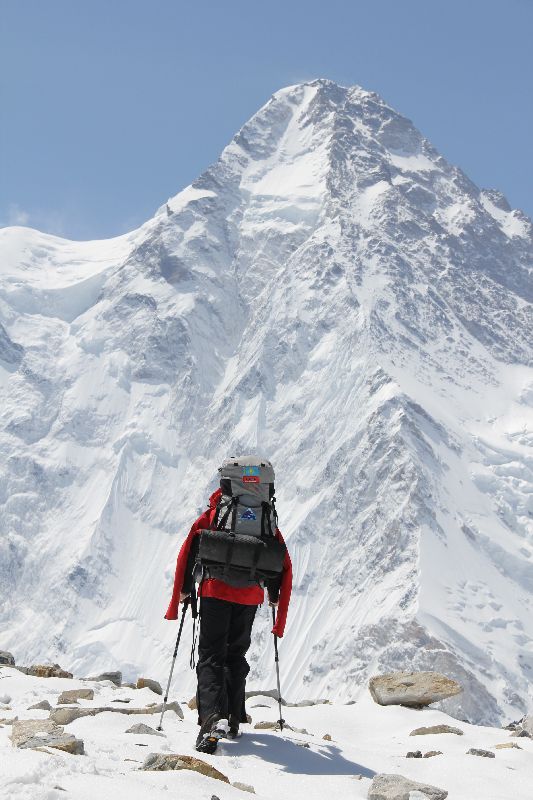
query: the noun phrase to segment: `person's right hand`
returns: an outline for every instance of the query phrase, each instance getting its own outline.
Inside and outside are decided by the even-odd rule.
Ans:
[[[191,596],[189,595],[191,594],[187,593],[180,592],[179,602],[182,603],[187,599]]]

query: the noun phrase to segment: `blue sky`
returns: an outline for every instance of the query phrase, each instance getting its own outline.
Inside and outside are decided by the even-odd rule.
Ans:
[[[477,185],[501,189],[512,204],[533,216],[533,0],[284,0],[188,0],[0,0],[0,225],[24,224],[77,239],[107,237],[133,229],[207,167],[239,128],[279,87],[323,76],[347,85],[357,84],[381,94],[388,103],[412,120],[449,161],[458,164]]]

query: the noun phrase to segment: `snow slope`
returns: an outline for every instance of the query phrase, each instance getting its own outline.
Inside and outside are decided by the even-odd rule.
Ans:
[[[217,464],[231,452],[264,452],[276,466],[280,522],[296,566],[294,594],[281,653],[285,689],[292,698],[326,696],[342,701],[358,697],[370,674],[403,667],[434,668],[459,679],[468,691],[443,706],[454,715],[490,725],[522,714],[533,706],[533,514],[532,225],[497,192],[480,190],[458,169],[448,164],[414,127],[375,94],[321,80],[281,90],[242,128],[212,167],[135,232],[108,242],[72,243],[19,227],[0,230],[0,582],[0,647],[14,651],[18,663],[56,659],[79,675],[123,665],[130,676],[148,670],[164,683],[177,626],[162,620],[169,597],[177,548],[215,485]],[[274,684],[267,612],[256,623],[250,684]],[[190,691],[195,680],[187,670],[189,629],[177,665]]]
[[[439,711],[376,706],[366,692],[355,705],[327,704],[298,708],[284,707],[283,712],[289,725],[308,732],[255,730],[253,724],[260,721],[275,722],[279,717],[277,705],[272,698],[260,696],[249,699],[247,705],[253,721],[252,726],[244,725],[241,739],[221,742],[215,755],[201,757],[234,782],[254,786],[257,798],[290,797],[294,800],[319,800],[333,794],[358,800],[365,798],[375,773],[393,773],[449,791],[449,800],[528,800],[530,796],[530,777],[533,760],[533,740],[525,738],[512,738],[509,731],[460,723],[464,735],[436,734],[411,737],[410,732],[417,727],[457,723]],[[0,756],[2,767],[2,789],[9,800],[61,800],[64,796],[80,800],[144,800],[148,797],[159,800],[176,795],[185,800],[216,796],[223,800],[241,800],[249,795],[231,785],[190,771],[164,772],[138,771],[148,754],[155,753],[199,756],[193,748],[197,733],[196,716],[183,702],[184,720],[167,711],[163,722],[164,736],[125,733],[133,724],[144,723],[156,729],[160,714],[132,716],[107,712],[74,720],[64,730],[84,741],[85,755],[79,756],[56,751],[44,752],[12,748],[9,724],[0,730]],[[72,680],[31,678],[6,668],[0,670],[0,694],[10,697],[10,710],[0,710],[3,719],[48,719],[47,711],[27,710],[29,706],[46,699],[54,706],[61,691],[73,688]],[[142,707],[162,699],[147,689],[134,691],[107,683],[78,683],[79,687],[95,689],[94,701],[80,701],[80,707]],[[441,755],[428,758],[406,759],[407,751],[441,751]],[[477,757],[466,752],[472,748],[491,750],[495,758]],[[497,749],[495,744],[516,743],[520,749]],[[176,698],[186,700],[178,684]],[[130,704],[111,705],[130,698]],[[332,741],[322,739],[328,733]]]

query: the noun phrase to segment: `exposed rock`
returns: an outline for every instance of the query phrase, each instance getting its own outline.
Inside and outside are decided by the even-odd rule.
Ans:
[[[28,706],[28,710],[45,710],[50,711],[52,707],[48,700],[43,700],[29,707]]]
[[[413,781],[397,774],[379,774],[374,777],[367,796],[369,800],[410,800],[415,792],[419,792],[431,800],[444,800],[448,797],[448,792],[431,785]]]
[[[270,689],[272,690],[250,691],[245,692],[245,700],[250,698],[259,696],[270,697],[278,701],[278,693],[277,689]],[[282,705],[287,705],[287,704],[282,697],[281,702]]]
[[[323,740],[328,741],[332,741],[332,738],[330,734],[326,734],[323,736]]]
[[[236,781],[231,784],[234,788],[236,788],[246,792],[253,793],[255,794],[255,790],[253,786],[248,784],[243,783],[238,781]]]
[[[116,698],[118,699],[114,699],[110,702],[117,703],[128,704],[131,702],[131,698]]]
[[[122,683],[121,686],[124,687],[132,689],[136,689],[137,688],[136,684],[132,683]]]
[[[424,755],[423,757],[426,758],[435,757],[433,756],[441,755],[443,751],[439,751],[433,750],[431,751],[427,751]]]
[[[0,666],[4,665],[7,666],[15,666],[15,661],[14,657],[10,652],[6,651],[0,650]]]
[[[520,728],[521,732],[525,732],[529,737],[533,738],[533,713],[524,717],[520,723]]]
[[[137,689],[148,688],[158,695],[162,695],[163,693],[162,688],[159,682],[149,678],[139,677],[137,681],[136,687]]]
[[[406,758],[422,758],[423,756],[421,750],[416,750],[418,751],[410,751],[406,753]]]
[[[447,733],[459,735],[463,735],[463,731],[458,728],[454,727],[445,724],[435,725],[436,726],[421,727],[413,730],[410,734],[410,736],[425,735],[442,734]]]
[[[494,745],[495,750],[496,749],[512,749],[510,748],[523,749],[517,743],[513,742],[504,742],[506,743],[502,743]]]
[[[279,727],[277,722],[266,721],[263,721],[259,722],[254,725],[254,729],[263,730],[271,729],[275,729]],[[283,727],[287,727],[289,726],[285,726]]]
[[[162,733],[157,731],[151,727],[143,723],[137,723],[125,731],[126,733],[154,735],[164,737],[166,736]]]
[[[184,718],[183,712],[180,705],[177,701],[173,701],[166,704],[166,711],[173,711],[180,719]],[[165,704],[161,703],[149,708],[137,710],[133,709],[129,710],[135,713],[149,713],[153,714],[162,712],[164,705]]]
[[[288,702],[282,702],[282,704],[288,707],[306,707],[313,706],[321,704],[331,704],[331,701],[327,699],[317,699],[315,700],[305,700],[294,703]],[[275,698],[277,701],[277,692]]]
[[[226,776],[218,770],[205,762],[192,756],[173,754],[163,754],[153,753],[148,755],[143,764],[140,770],[160,771],[188,769],[229,784],[230,782]]]
[[[14,722],[11,737],[13,746],[23,749],[36,749],[46,747],[62,750],[71,754],[82,755],[84,751],[83,741],[70,734],[65,733],[63,728],[55,724],[50,720],[21,720]]]
[[[108,672],[105,672],[93,677],[86,678],[85,680],[90,681],[103,681],[108,680],[120,687],[122,683],[122,675],[121,671],[112,671]]]
[[[57,704],[65,704],[74,703],[81,699],[90,700],[94,699],[94,689],[87,689],[81,688],[79,689],[66,690],[60,694],[57,700]]]
[[[66,725],[79,718],[87,716],[94,716],[100,713],[106,712],[119,713],[129,715],[160,713],[163,709],[163,704],[159,704],[149,708],[139,708],[123,707],[119,708],[111,706],[91,708],[84,708],[66,707],[53,709],[50,713],[49,718],[56,723],[62,725]],[[166,711],[173,711],[183,720],[183,713],[179,704],[175,701],[167,704]]]
[[[63,708],[56,708],[51,710],[49,717],[51,721],[59,725],[67,725],[79,718],[87,716],[94,716],[98,713],[109,710],[110,711],[117,709],[105,708],[81,708],[65,707]]]
[[[188,702],[188,706],[190,710],[197,710],[197,700],[196,696],[193,696]]]
[[[33,676],[47,678],[54,677],[73,679],[73,674],[62,669],[59,664],[45,665],[36,664],[38,665],[33,665],[27,668],[27,674]]]
[[[482,749],[474,748],[472,748],[467,751],[467,754],[470,754],[483,757],[491,758],[495,758],[495,754],[491,751]]]
[[[397,672],[390,674],[372,677],[369,682],[369,690],[375,702],[381,705],[399,705],[420,708],[458,694],[463,691],[459,683],[439,673],[433,672]]]

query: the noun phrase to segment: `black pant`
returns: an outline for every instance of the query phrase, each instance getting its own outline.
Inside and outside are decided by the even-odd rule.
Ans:
[[[250,646],[252,626],[257,609],[257,605],[245,605],[212,598],[201,598],[199,645],[197,669],[198,686],[197,696],[199,724],[203,724],[214,712],[221,718],[229,718],[230,714],[237,722],[246,722],[245,702],[245,683],[250,668],[246,660],[245,655]]]

